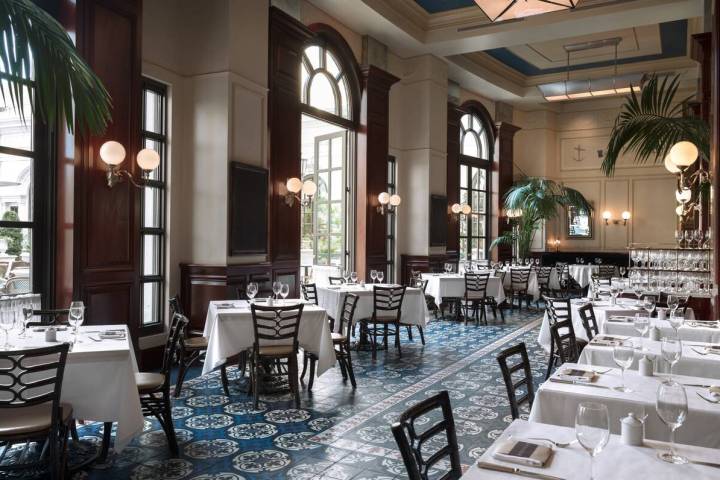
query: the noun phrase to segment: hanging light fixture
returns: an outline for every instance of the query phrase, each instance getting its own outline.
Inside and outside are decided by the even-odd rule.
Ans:
[[[622,40],[621,36],[593,41],[571,44],[562,46],[566,52],[566,79],[562,81],[539,85],[538,88],[546,101],[551,102],[623,94],[627,94],[632,91],[639,92],[645,76],[641,73],[617,75],[618,45]],[[577,80],[570,80],[570,53],[613,46],[614,50],[614,76],[595,79]]]
[[[580,0],[475,0],[476,3],[491,22],[510,20],[557,11],[569,9],[574,9],[578,4]]]

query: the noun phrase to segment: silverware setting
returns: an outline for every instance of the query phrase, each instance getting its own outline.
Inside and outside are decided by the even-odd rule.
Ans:
[[[720,464],[716,463],[703,461],[695,460],[688,459],[688,462],[692,464],[700,465],[705,466],[716,468],[720,468]]]
[[[573,440],[569,442],[558,442],[551,439],[546,438],[542,438],[528,437],[527,440],[544,441],[549,443],[558,448],[565,448],[577,442],[577,440]]]
[[[704,350],[706,351],[699,350],[695,348],[691,348],[691,350],[692,350],[696,353],[703,356],[710,355],[720,355],[720,352],[712,351]]]
[[[522,476],[530,478],[535,478],[541,480],[565,480],[560,477],[545,474],[522,469],[515,467],[505,466],[487,462],[480,461],[476,464],[480,468],[490,470]]]
[[[704,400],[709,403],[716,404],[720,404],[720,399],[715,399],[709,398],[703,395],[699,392],[696,392],[697,395]]]
[[[549,381],[555,383],[559,383],[577,385],[598,388],[611,390],[611,387],[600,385],[595,384],[587,382],[582,382],[570,380],[566,380],[555,378],[550,378]]]

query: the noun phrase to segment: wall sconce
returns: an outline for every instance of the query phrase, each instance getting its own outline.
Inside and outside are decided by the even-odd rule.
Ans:
[[[402,200],[400,196],[396,194],[391,195],[387,192],[383,192],[378,195],[378,201],[380,205],[376,208],[379,214],[384,215],[386,211],[392,213],[400,205]]]
[[[626,226],[628,221],[631,217],[631,213],[628,211],[623,211],[621,215],[621,219],[613,219],[610,211],[607,210],[603,212],[602,217],[604,221],[605,225],[609,225],[611,221],[615,225],[619,225],[622,220],[623,226]]]
[[[122,144],[116,141],[107,141],[100,147],[99,151],[100,159],[109,167],[106,176],[107,187],[111,188],[122,181],[123,176],[127,177],[131,184],[138,188],[143,188],[149,176],[150,172],[156,169],[160,163],[160,156],[155,150],[149,149],[143,149],[139,151],[136,157],[137,164],[142,170],[142,178],[136,181],[130,172],[124,169],[120,169],[119,166],[124,160],[126,155],[126,151]]]
[[[462,215],[466,215],[466,216],[470,214],[472,210],[470,205],[468,204],[462,204],[456,203],[451,206],[451,213],[459,218],[461,214]]]
[[[555,248],[556,254],[559,250],[559,247],[561,243],[562,242],[558,239],[557,239],[552,242]]]
[[[303,181],[296,177],[287,179],[286,186],[288,193],[285,194],[285,202],[289,207],[293,207],[296,200],[303,206],[307,206],[312,202],[312,198],[317,191],[317,186],[314,181],[310,180]],[[303,197],[299,196],[302,192]]]

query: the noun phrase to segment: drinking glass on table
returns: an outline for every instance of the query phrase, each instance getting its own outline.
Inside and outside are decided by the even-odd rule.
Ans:
[[[687,458],[676,453],[674,445],[675,430],[683,424],[688,412],[687,397],[684,387],[680,384],[672,380],[666,380],[661,383],[657,390],[656,403],[656,409],[659,417],[670,429],[670,447],[669,452],[658,453],[658,457],[667,462],[677,464],[684,464],[688,462]]]
[[[274,281],[272,285],[272,289],[274,296],[275,299],[277,299],[279,295],[282,288],[282,283],[278,281]]]
[[[22,318],[23,330],[19,338],[27,338],[27,331],[28,325],[33,316],[33,312],[32,303],[28,302],[26,306],[22,310]]]
[[[281,287],[280,294],[282,296],[283,300],[285,300],[289,294],[289,285],[285,283],[283,283]]]
[[[356,284],[357,282],[357,272],[352,271],[350,275],[350,279],[353,284]]]
[[[74,301],[70,303],[68,319],[69,324],[73,327],[74,333],[74,338],[73,343],[84,343],[80,340],[78,340],[78,329],[82,324],[84,320],[84,305],[82,301]]]
[[[673,329],[677,332],[679,328],[683,325],[684,321],[684,313],[676,309],[673,309],[670,314],[669,318],[669,322]]]
[[[622,266],[618,268],[620,269],[619,270],[621,277],[624,277],[627,270],[626,267]]]
[[[612,299],[612,305],[616,305],[617,303],[617,298],[619,294],[619,291],[616,283],[612,282],[610,286],[610,292]]]
[[[10,310],[5,304],[0,307],[0,329],[4,330],[5,336],[5,340],[3,346],[3,350],[9,350],[15,347],[9,343],[9,332],[14,326],[15,319],[14,316]]]
[[[636,283],[633,289],[633,292],[636,296],[638,300],[638,301],[642,299],[641,298],[643,294],[643,290],[642,286],[640,282],[639,282],[637,283]]]
[[[344,280],[345,280],[346,285],[348,283],[351,275],[351,272],[348,270],[344,270],[342,275]]]
[[[666,301],[668,308],[670,308],[673,312],[678,308],[679,304],[679,299],[677,295],[676,295],[671,294],[667,296],[667,301]]]
[[[373,285],[376,281],[377,277],[377,271],[373,269],[373,270],[370,271],[370,276],[373,283]]]
[[[254,282],[251,282],[247,284],[246,290],[246,294],[251,304],[258,291],[258,284]]]
[[[662,356],[670,365],[670,377],[672,377],[672,371],[673,367],[680,359],[682,355],[682,341],[678,339],[663,337],[661,341],[661,352]]]
[[[644,338],[644,335],[648,332],[650,323],[650,319],[643,314],[636,312],[634,320],[634,327],[640,335],[640,339]]]
[[[631,340],[620,340],[613,346],[613,360],[621,369],[622,385],[618,387],[614,387],[614,390],[627,393],[632,391],[631,389],[625,386],[624,377],[624,372],[632,365],[634,358],[634,349]]]
[[[384,272],[379,270],[378,272],[377,270],[377,278],[378,282],[382,284],[382,283],[384,279]]]
[[[642,307],[648,312],[648,316],[650,317],[655,309],[656,305],[656,300],[655,296],[650,295],[646,295],[643,299],[643,302]]]
[[[600,453],[608,443],[610,434],[609,425],[609,417],[606,405],[592,402],[583,402],[578,405],[575,422],[575,427],[576,437],[579,443],[590,455],[590,480],[593,480],[593,464],[594,457]]]

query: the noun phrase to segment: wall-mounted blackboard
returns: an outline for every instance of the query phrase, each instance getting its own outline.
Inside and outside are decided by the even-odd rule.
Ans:
[[[230,171],[229,178],[229,255],[267,254],[268,222],[268,171],[265,169],[232,161],[229,167]]]
[[[447,204],[447,197],[438,195],[430,195],[430,221],[429,242],[431,247],[447,245],[448,219]]]

